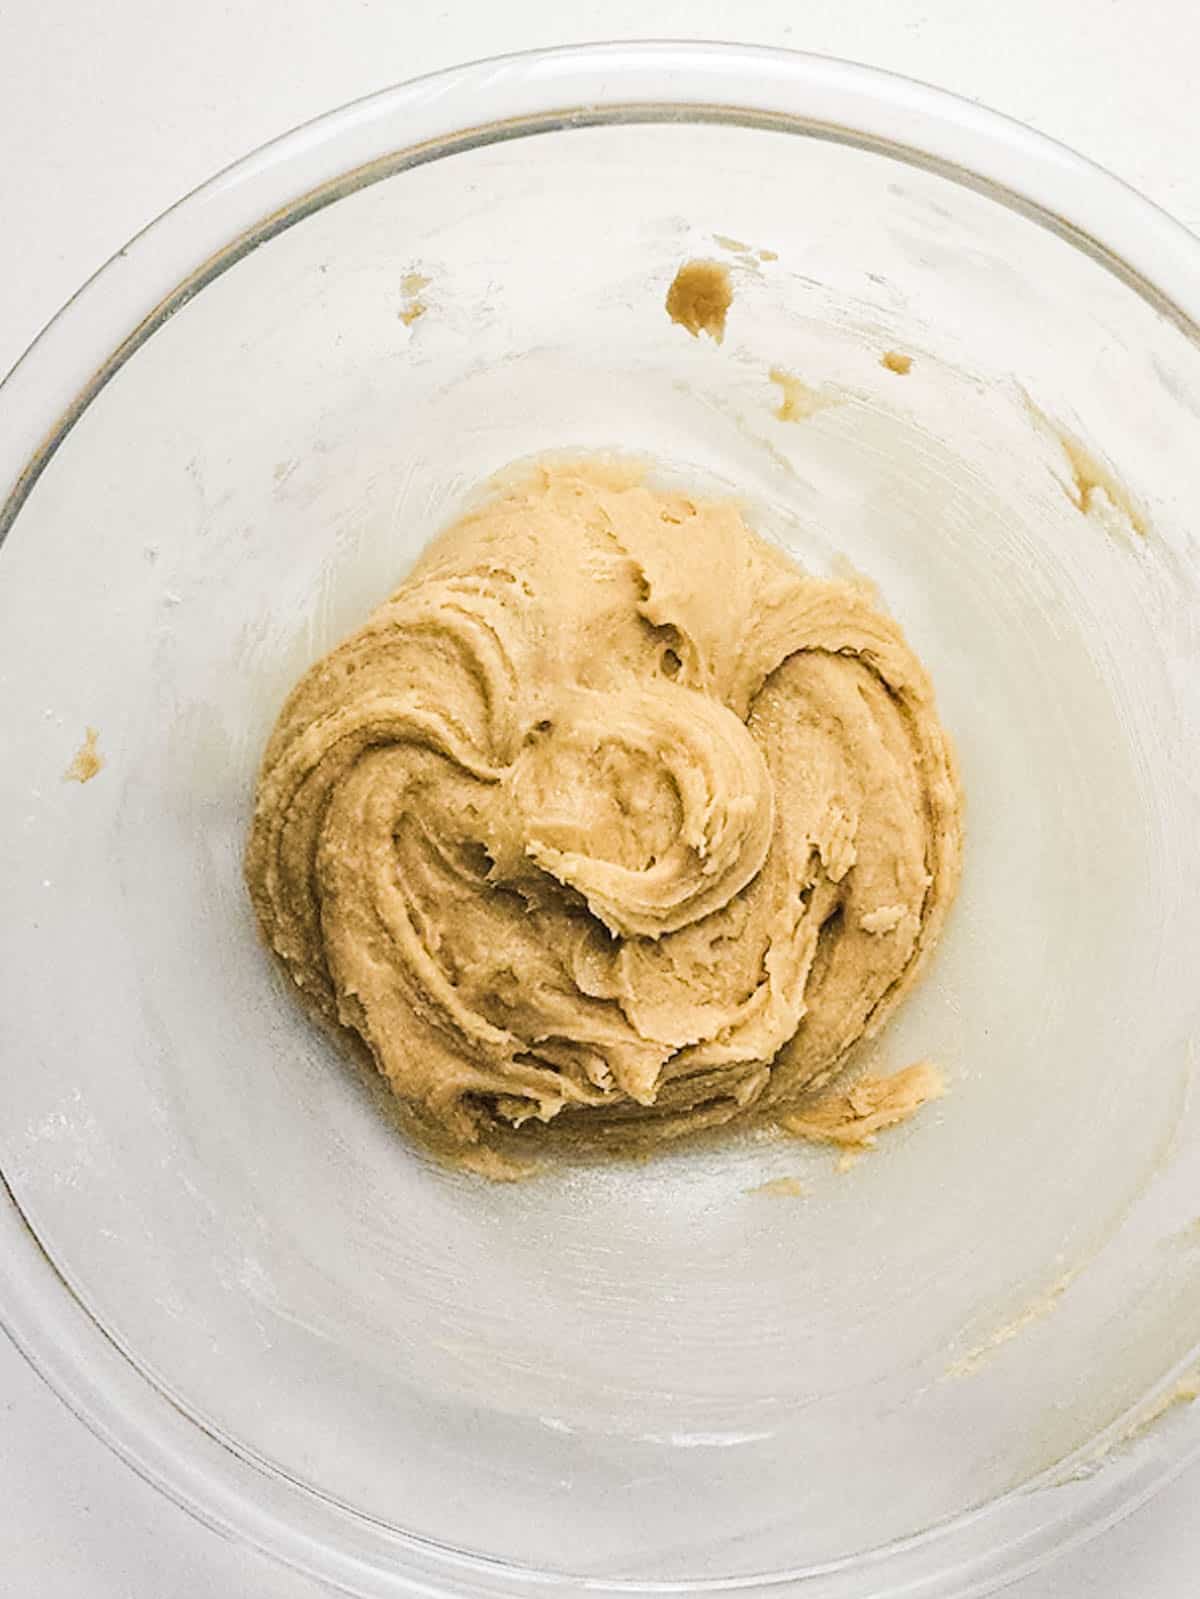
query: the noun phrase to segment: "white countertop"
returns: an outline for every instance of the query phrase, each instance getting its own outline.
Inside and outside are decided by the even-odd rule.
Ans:
[[[737,37],[857,59],[930,81],[1026,121],[1104,164],[1200,233],[1200,172],[1195,64],[1200,57],[1200,9],[1193,0],[1021,0],[985,6],[978,0],[739,0],[516,0],[418,6],[411,0],[274,0],[186,5],[140,0],[86,7],[77,0],[5,0],[0,7],[0,209],[6,246],[0,261],[0,373],[77,286],[145,223],[213,172],[298,122],[376,89],[466,57],[602,37]],[[0,1599],[193,1599],[254,1594],[255,1599],[315,1599],[322,1590],[203,1528],[138,1479],[72,1418],[0,1335]],[[1098,1540],[1008,1591],[1019,1599],[1191,1599],[1200,1565],[1199,1468],[1194,1468],[1155,1500]]]

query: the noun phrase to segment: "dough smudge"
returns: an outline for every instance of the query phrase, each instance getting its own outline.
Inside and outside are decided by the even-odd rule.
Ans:
[[[84,742],[76,752],[64,775],[64,781],[72,781],[85,784],[97,776],[104,766],[104,760],[97,750],[98,733],[93,727],[87,727]]]

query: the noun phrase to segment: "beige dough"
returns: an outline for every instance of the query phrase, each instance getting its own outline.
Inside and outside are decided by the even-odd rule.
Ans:
[[[832,1144],[847,1149],[864,1149],[873,1146],[879,1132],[910,1119],[924,1104],[943,1096],[946,1090],[943,1075],[933,1063],[923,1060],[886,1077],[862,1076],[843,1090],[811,1095],[803,1104],[779,1114],[780,1125],[787,1131],[815,1142]]]
[[[99,774],[103,767],[104,761],[97,748],[98,733],[93,727],[86,727],[84,742],[76,752],[64,775],[64,780],[86,784]]]
[[[732,281],[728,270],[722,263],[703,260],[691,260],[680,266],[668,289],[665,305],[671,320],[684,328],[695,338],[705,331],[718,345],[723,340],[727,314],[733,300]]]
[[[649,1143],[754,1115],[830,1120],[826,1086],[856,1042],[876,1034],[916,979],[937,939],[957,884],[961,846],[959,785],[928,677],[896,626],[857,586],[814,579],[747,528],[736,504],[652,490],[636,465],[586,460],[527,469],[433,542],[395,595],[302,679],[284,706],[264,757],[247,857],[247,880],[262,930],[312,1008],[363,1042],[423,1136],[462,1157],[579,1134],[616,1144]],[[866,1134],[904,1110],[864,1101],[840,1110]]]

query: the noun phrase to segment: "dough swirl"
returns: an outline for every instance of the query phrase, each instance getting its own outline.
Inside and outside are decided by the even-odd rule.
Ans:
[[[533,468],[437,538],[396,593],[298,683],[281,712],[263,761],[245,865],[262,932],[313,1009],[358,1037],[428,1137],[466,1153],[523,1124],[540,1139],[565,1126],[615,1140],[654,1140],[796,1103],[835,1073],[856,1041],[877,1032],[919,974],[955,894],[961,850],[961,793],[927,676],[896,625],[853,586],[814,579],[747,528],[736,506],[650,489],[635,466],[585,460]]]

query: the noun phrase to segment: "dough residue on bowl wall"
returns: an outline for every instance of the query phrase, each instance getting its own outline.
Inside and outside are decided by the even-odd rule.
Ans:
[[[1063,485],[1066,495],[1083,515],[1090,516],[1111,527],[1113,521],[1142,538],[1148,536],[1149,526],[1145,512],[1113,469],[1081,439],[1042,410],[1023,388],[1021,394],[1026,408],[1036,427],[1061,449],[1070,473]]]
[[[1170,1382],[1158,1394],[1138,1407],[1117,1427],[1108,1431],[1100,1440],[1072,1456],[1057,1469],[1052,1480],[1057,1486],[1085,1480],[1093,1476],[1113,1458],[1134,1449],[1161,1426],[1170,1425],[1170,1418],[1200,1399],[1200,1366],[1196,1366]]]
[[[76,752],[64,775],[64,780],[85,784],[97,776],[103,767],[104,761],[97,748],[98,733],[93,727],[87,727],[85,733],[84,742]]]
[[[401,322],[409,327],[427,312],[428,306],[420,296],[432,281],[428,275],[415,269],[403,275],[401,286],[404,302],[398,314]]]
[[[802,1179],[795,1176],[786,1175],[765,1181],[747,1190],[749,1195],[760,1195],[776,1198],[799,1198],[807,1195],[807,1189]]]
[[[781,389],[781,397],[774,415],[781,421],[796,422],[808,419],[819,412],[839,404],[842,398],[838,394],[812,387],[795,374],[779,366],[772,366],[769,372],[770,381]]]
[[[924,1105],[946,1094],[945,1076],[933,1062],[923,1061],[885,1076],[864,1075],[843,1090],[818,1093],[795,1110],[780,1114],[779,1121],[785,1131],[809,1141],[832,1144],[844,1150],[860,1152],[874,1146],[879,1132],[911,1119]]]
[[[721,248],[740,258],[743,263],[753,268],[760,263],[769,263],[778,260],[778,252],[769,248],[758,248],[746,242],[722,233],[714,233],[711,238]]]
[[[1036,1295],[1016,1314],[947,1367],[946,1377],[967,1377],[978,1371],[1002,1348],[1030,1327],[1041,1321],[1053,1312],[1083,1267],[1075,1267],[1062,1273],[1042,1291]]]
[[[666,310],[672,321],[684,328],[694,337],[706,332],[717,344],[723,342],[727,313],[733,301],[733,284],[728,268],[717,261],[695,259],[680,265],[669,287],[666,298]]]
[[[1147,534],[1146,519],[1127,489],[1107,466],[1077,438],[1063,429],[1057,429],[1057,436],[1069,464],[1072,482],[1072,499],[1086,516],[1099,509],[1098,496],[1103,495],[1112,507],[1123,515],[1134,532],[1143,537]]]

